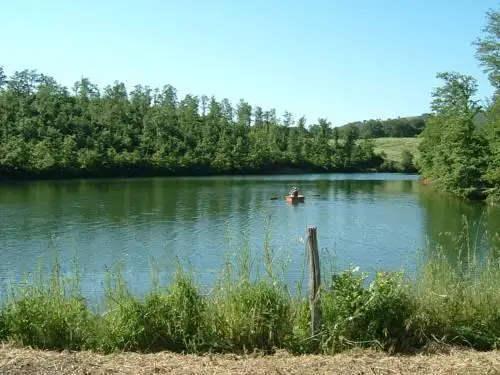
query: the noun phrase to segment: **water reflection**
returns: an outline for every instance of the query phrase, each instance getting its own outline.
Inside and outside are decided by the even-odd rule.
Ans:
[[[174,266],[175,257],[194,268],[200,281],[205,284],[212,284],[216,272],[222,267],[226,252],[248,242],[255,253],[263,250],[265,221],[270,218],[271,243],[279,256],[290,259],[287,281],[296,283],[302,274],[304,263],[304,245],[301,240],[308,225],[318,225],[320,246],[336,256],[340,269],[354,263],[365,270],[415,268],[418,248],[430,252],[437,242],[444,244],[447,256],[453,261],[457,260],[456,246],[442,237],[441,232],[460,233],[464,214],[471,227],[486,228],[495,232],[499,222],[498,210],[488,209],[481,205],[471,205],[439,195],[418,183],[414,175],[374,174],[322,175],[248,177],[123,179],[119,180],[81,180],[58,182],[39,182],[0,186],[0,276],[19,278],[25,270],[32,270],[37,256],[49,261],[54,244],[59,248],[62,262],[68,270],[73,256],[77,253],[84,291],[97,294],[106,268],[123,259],[126,263],[126,276],[135,292],[144,293],[150,286],[150,262],[153,257],[169,270]],[[306,203],[298,205],[289,205],[282,199],[292,185],[297,185],[306,196]],[[484,229],[477,229],[488,238],[493,238]],[[487,252],[489,240],[480,244]],[[233,243],[228,244],[227,237],[233,238]]]
[[[434,251],[438,247],[448,259],[450,263],[455,265],[461,262],[467,262],[468,258],[476,257],[478,261],[483,261],[494,255],[498,248],[498,230],[500,223],[500,211],[498,207],[492,207],[480,202],[468,203],[447,194],[441,194],[428,187],[422,187],[419,191],[420,205],[425,208],[426,216],[425,224],[429,251]],[[432,254],[427,253],[427,257]]]

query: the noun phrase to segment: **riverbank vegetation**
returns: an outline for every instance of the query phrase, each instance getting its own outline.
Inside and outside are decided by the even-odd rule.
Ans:
[[[432,113],[426,123],[419,149],[421,158],[418,166],[421,174],[440,189],[468,198],[497,200],[500,196],[500,123],[499,119],[500,99],[499,91],[500,85],[500,11],[491,9],[487,14],[487,25],[484,30],[485,36],[475,41],[478,60],[488,75],[489,80],[495,91],[489,103],[482,105],[475,99],[477,83],[474,77],[454,72],[442,72],[436,76],[443,81],[442,86],[433,90]],[[481,121],[477,121],[479,113],[482,117]]]
[[[381,349],[392,353],[397,352],[410,353],[437,345],[465,346],[483,350],[497,348],[500,338],[499,310],[500,264],[495,258],[480,261],[470,254],[464,258],[468,261],[454,266],[442,256],[432,256],[416,275],[378,272],[368,286],[365,276],[353,268],[340,273],[330,272],[324,265],[320,304],[323,316],[319,333],[311,338],[308,300],[300,291],[292,293],[276,263],[271,249],[265,249],[261,260],[251,256],[249,251],[238,252],[236,260],[229,258],[217,283],[209,290],[199,287],[193,275],[180,269],[165,287],[155,277],[151,291],[145,296],[133,296],[118,269],[109,273],[104,299],[99,309],[88,304],[80,292],[77,270],[70,279],[63,275],[58,262],[54,262],[51,279],[36,276],[12,288],[0,308],[0,340],[18,345],[47,349],[95,350],[106,353],[124,350],[146,352],[164,350],[195,353],[220,352],[243,353],[256,350],[271,353],[281,348],[293,353],[336,353],[356,347]],[[254,265],[264,265],[260,274]]]

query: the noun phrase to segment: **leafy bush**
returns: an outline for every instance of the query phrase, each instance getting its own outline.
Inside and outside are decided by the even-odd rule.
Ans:
[[[413,332],[409,331],[412,315],[416,310],[416,305],[412,303],[410,294],[403,286],[400,274],[394,274],[378,273],[368,289],[364,287],[366,275],[356,274],[355,270],[349,270],[333,277],[331,284],[322,297],[322,307],[324,323],[322,350],[329,352],[337,352],[353,346],[377,346],[387,350],[398,351],[406,350],[417,344]]]
[[[404,171],[415,171],[414,158],[413,154],[408,150],[404,148],[401,154],[401,169]]]

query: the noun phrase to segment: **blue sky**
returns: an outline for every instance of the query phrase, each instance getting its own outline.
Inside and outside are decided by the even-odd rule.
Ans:
[[[474,55],[473,40],[480,35],[486,22],[485,11],[498,6],[498,1],[482,0],[324,0],[182,0],[60,1],[15,0],[2,2],[0,9],[0,63],[8,74],[28,67],[52,76],[60,83],[70,86],[83,75],[102,88],[116,80],[125,82],[130,89],[138,83],[157,87],[172,83],[181,97],[187,93],[227,98],[235,104],[240,98],[266,109],[275,108],[280,116],[286,109],[296,116],[306,115],[309,124],[324,116],[335,125],[357,120],[414,115],[429,111],[430,91],[440,83],[434,78],[438,71],[456,71],[476,77],[479,85],[478,97],[485,98],[493,92]]]

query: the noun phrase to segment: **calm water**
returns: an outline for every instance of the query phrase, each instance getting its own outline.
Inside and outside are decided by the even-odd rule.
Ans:
[[[500,210],[478,204],[468,204],[436,193],[429,187],[419,184],[416,176],[396,174],[325,174],[319,175],[244,177],[128,179],[120,180],[83,180],[56,182],[36,182],[0,185],[0,281],[5,285],[8,281],[19,280],[25,272],[33,272],[38,257],[47,265],[57,249],[65,271],[69,271],[76,254],[84,293],[92,298],[100,295],[106,269],[124,260],[126,278],[135,293],[145,293],[151,285],[151,262],[161,264],[164,277],[175,267],[175,259],[193,270],[201,284],[211,284],[222,266],[228,249],[234,250],[248,244],[254,253],[261,253],[268,227],[271,244],[277,257],[288,264],[286,276],[290,283],[301,279],[304,262],[304,236],[307,225],[317,226],[319,243],[325,260],[335,259],[336,265],[343,268],[353,264],[368,272],[378,269],[414,269],[418,261],[429,254],[438,242],[444,245],[444,250],[451,261],[457,261],[457,248],[443,233],[458,235],[461,231],[464,217],[469,224],[470,242],[483,253],[487,252],[492,236],[484,231],[494,232],[500,227]],[[294,183],[306,195],[306,203],[290,206],[282,198]]]

